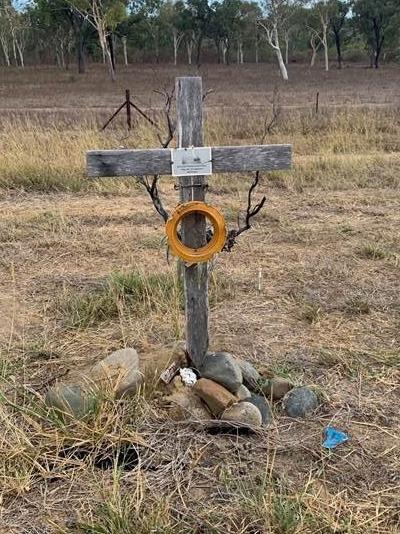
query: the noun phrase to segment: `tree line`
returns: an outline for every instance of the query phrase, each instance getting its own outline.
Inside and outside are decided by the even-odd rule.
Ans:
[[[111,78],[115,80],[117,63],[127,64],[138,60],[138,56],[154,62],[166,61],[194,63],[198,64],[205,60],[225,64],[263,61],[275,58],[283,78],[288,80],[288,64],[296,54],[308,59],[312,67],[320,53],[323,57],[324,69],[329,70],[333,54],[337,68],[342,69],[344,50],[351,55],[363,54],[369,58],[371,67],[378,68],[384,55],[393,60],[400,59],[400,0],[262,0],[258,2],[250,0],[36,0],[18,5],[11,0],[0,0],[0,44],[3,65],[24,68],[25,64],[55,63],[62,68],[69,68],[75,60],[79,73],[85,72],[87,61],[104,61]]]

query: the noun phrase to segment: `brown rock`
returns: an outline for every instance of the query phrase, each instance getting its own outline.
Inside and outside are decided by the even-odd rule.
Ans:
[[[196,383],[192,388],[192,389],[207,405],[209,409],[214,416],[219,416],[227,408],[237,401],[236,397],[221,385],[209,379],[201,378]]]
[[[204,403],[200,399],[200,398],[193,393],[191,389],[187,388],[175,392],[164,400],[171,404],[170,415],[177,420],[183,420],[192,419],[198,421],[210,421],[211,416]]]
[[[259,374],[263,377],[261,378],[268,379],[273,378],[274,374],[269,366],[265,365],[262,365],[258,367]]]
[[[267,399],[279,400],[285,396],[294,386],[289,380],[279,377],[275,377],[268,380],[263,383],[261,388],[263,393]]]
[[[262,416],[260,410],[253,404],[249,402],[244,401],[236,404],[226,409],[221,416],[221,420],[235,423],[243,427],[257,427],[261,426],[262,422]]]

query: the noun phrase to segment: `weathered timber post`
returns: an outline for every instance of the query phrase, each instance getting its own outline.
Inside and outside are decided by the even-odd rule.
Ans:
[[[185,265],[183,269],[185,304],[187,349],[191,359],[196,366],[200,366],[207,351],[209,342],[208,325],[208,262],[196,264]],[[177,118],[178,148],[192,147],[203,147],[202,90],[202,81],[200,77],[182,77],[176,79]],[[190,215],[182,220],[182,239],[184,244],[192,248],[199,248],[206,244],[206,221],[203,215]],[[205,176],[181,176],[179,180],[180,186],[180,202],[205,201]]]

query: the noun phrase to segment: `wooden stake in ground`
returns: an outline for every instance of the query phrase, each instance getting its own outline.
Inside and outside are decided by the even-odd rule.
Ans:
[[[87,170],[90,177],[113,176],[171,175],[177,160],[179,148],[193,147],[194,151],[203,146],[202,103],[203,97],[201,77],[183,77],[176,79],[178,149],[116,150],[103,150],[89,151],[87,155]],[[189,356],[197,367],[201,366],[209,345],[208,322],[208,263],[184,265],[185,308],[186,322],[186,339]],[[212,168],[206,173],[217,172],[230,172],[267,171],[291,168],[291,145],[253,145],[255,146],[215,147],[208,149],[209,161],[203,161],[199,168]],[[180,195],[180,202],[197,201],[204,201],[206,186],[204,171],[188,172],[177,171],[175,166],[174,174],[179,177]],[[182,238],[185,245],[197,249],[206,243],[206,221],[202,215],[191,215],[182,220]],[[194,169],[192,161],[187,168]],[[185,165],[182,160],[181,167]]]
[[[208,324],[208,262],[184,266],[184,284],[186,327],[186,341],[189,354],[193,362],[201,362],[207,352],[209,343]],[[202,99],[202,80],[198,77],[186,77],[176,79],[177,117],[178,147],[203,147]],[[203,215],[190,215],[182,220],[182,239],[184,244],[192,248],[200,248],[206,244],[206,221]],[[185,176],[180,178],[180,202],[205,201],[205,176]]]

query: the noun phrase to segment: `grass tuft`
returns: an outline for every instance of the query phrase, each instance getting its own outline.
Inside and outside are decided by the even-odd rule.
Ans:
[[[177,278],[170,273],[159,273],[147,275],[137,272],[126,273],[114,272],[104,281],[99,288],[81,293],[73,293],[66,296],[61,306],[63,314],[68,325],[77,328],[82,328],[95,325],[102,321],[106,321],[117,317],[121,314],[145,315],[155,310],[166,312],[180,304],[182,300],[182,290]]]
[[[387,254],[384,249],[381,248],[378,244],[374,243],[365,243],[359,250],[359,256],[362,258],[376,260],[384,259],[387,255]]]

